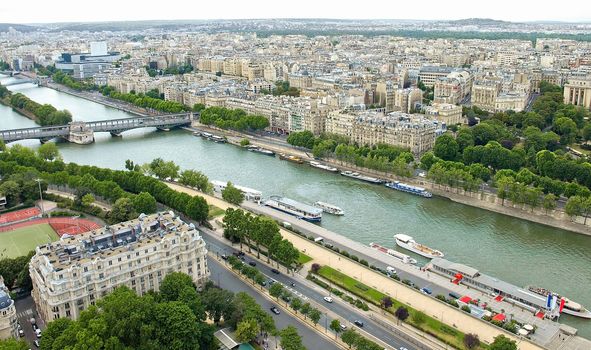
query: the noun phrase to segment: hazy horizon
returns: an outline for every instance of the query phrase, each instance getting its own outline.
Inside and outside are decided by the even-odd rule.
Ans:
[[[385,0],[376,0],[369,6],[345,6],[341,3],[326,3],[310,0],[301,0],[294,6],[277,6],[277,1],[265,0],[253,0],[247,3],[237,0],[226,0],[222,11],[217,4],[186,3],[181,0],[168,0],[165,6],[151,6],[146,1],[140,6],[134,2],[129,3],[112,0],[104,0],[97,6],[91,6],[98,3],[86,4],[84,10],[71,11],[77,4],[64,0],[56,0],[49,2],[41,0],[29,0],[25,11],[20,3],[6,2],[0,5],[0,23],[17,24],[44,24],[78,22],[149,21],[234,20],[265,19],[324,19],[347,20],[401,20],[434,21],[456,20],[473,18],[492,19],[501,21],[526,23],[541,22],[590,23],[591,17],[587,11],[573,11],[572,9],[589,7],[587,1],[575,0],[567,7],[559,8],[544,6],[543,2],[530,0],[521,2],[506,0],[497,0],[493,8],[477,8],[471,0],[457,0],[443,3],[436,0],[424,0],[419,9],[415,3],[397,3]]]

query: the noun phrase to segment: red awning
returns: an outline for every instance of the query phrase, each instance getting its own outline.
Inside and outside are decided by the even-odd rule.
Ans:
[[[495,301],[500,302],[503,300],[503,296],[501,295],[497,295],[494,299]]]
[[[468,296],[463,296],[463,297],[459,299],[462,302],[468,304],[472,299]]]
[[[492,319],[498,321],[503,321],[507,318],[506,317],[503,313],[495,315]]]

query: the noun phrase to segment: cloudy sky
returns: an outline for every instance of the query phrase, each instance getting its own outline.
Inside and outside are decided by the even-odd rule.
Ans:
[[[9,0],[1,0],[0,5],[0,23],[36,23],[82,21],[108,21],[162,19],[222,19],[273,18],[333,18],[368,19],[377,18],[400,19],[459,19],[476,17],[497,19],[511,21],[532,21],[541,20],[564,21],[591,21],[591,0],[573,0],[563,3],[546,0],[417,0],[413,1],[395,0],[376,0],[370,1],[348,0],[300,0],[292,1],[270,0],[226,0],[218,1],[196,0],[168,0],[164,1],[144,0],[101,0],[97,1],[63,0],[28,0],[24,2]]]

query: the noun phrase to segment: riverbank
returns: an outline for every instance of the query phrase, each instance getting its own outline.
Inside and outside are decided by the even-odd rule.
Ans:
[[[23,109],[12,106],[13,105],[9,103],[6,98],[2,98],[4,99],[0,99],[1,104],[10,108],[19,114],[33,121],[38,124],[38,118],[32,113]]]
[[[570,218],[563,210],[558,209],[546,211],[540,207],[532,210],[524,205],[520,206],[515,205],[508,200],[503,201],[491,192],[469,192],[459,188],[453,188],[428,181],[424,177],[406,178],[399,177],[393,174],[362,168],[332,159],[323,159],[322,162],[336,167],[340,170],[351,170],[369,176],[377,177],[392,181],[401,181],[412,185],[426,188],[435,195],[446,198],[458,203],[540,224],[551,227],[563,229],[576,233],[591,236],[591,220],[587,220],[583,217]],[[228,143],[240,147],[240,141],[245,138],[253,145],[269,149],[275,152],[297,156],[307,162],[315,159],[309,153],[298,150],[289,145],[281,145],[279,140],[268,140],[268,136],[256,138],[250,135],[234,131],[215,128],[195,122],[193,126],[194,130],[202,130],[216,134],[222,134],[228,138]]]
[[[312,258],[314,262],[324,266],[329,266],[339,271],[346,271],[348,275],[355,277],[359,281],[375,288],[401,302],[409,305],[465,333],[477,333],[482,340],[488,343],[492,342],[493,338],[504,331],[488,323],[470,316],[461,310],[450,307],[437,300],[366,267],[352,260],[344,258],[340,255],[294,233],[281,228],[280,232],[284,238],[289,240],[295,247],[304,252]],[[172,189],[194,195],[201,195],[210,203],[223,209],[235,207],[218,198],[204,194],[195,190],[176,184],[166,183]],[[323,237],[332,239],[339,235],[341,241],[346,243],[350,252],[355,252],[359,255],[364,254],[358,249],[361,245],[333,232],[328,235],[328,230],[323,230]],[[521,349],[540,349],[539,346],[527,340],[518,338],[512,334],[506,333],[507,336],[519,341]],[[245,202],[244,207],[250,210],[257,204]],[[547,330],[552,333],[547,336],[551,338],[557,330]],[[539,333],[542,333],[543,327],[539,327]],[[431,278],[439,278],[432,274]]]

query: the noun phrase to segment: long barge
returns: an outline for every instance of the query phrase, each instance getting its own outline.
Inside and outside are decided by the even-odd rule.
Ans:
[[[291,199],[285,197],[279,196],[274,195],[264,202],[265,205],[272,208],[283,212],[301,219],[311,222],[320,222],[322,218],[322,214],[323,210]]]

